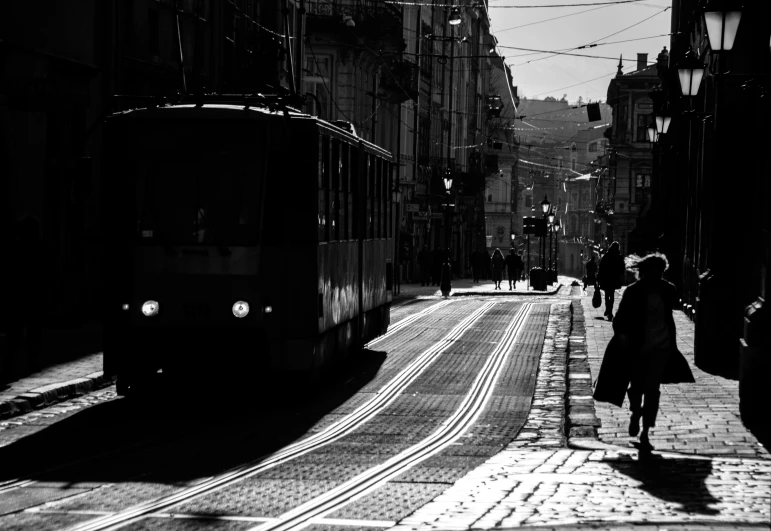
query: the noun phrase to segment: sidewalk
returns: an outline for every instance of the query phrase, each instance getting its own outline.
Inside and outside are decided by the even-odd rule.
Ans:
[[[501,281],[501,290],[496,290],[492,280],[482,280],[478,283],[474,283],[472,279],[466,278],[453,279],[451,283],[452,288],[450,296],[491,295],[509,296],[514,295],[555,295],[559,290],[561,286],[569,285],[575,278],[559,275],[557,284],[548,284],[545,291],[533,290],[527,281],[517,281],[514,290],[509,290],[508,280]],[[399,294],[394,296],[394,302],[398,303],[404,300],[420,297],[442,296],[439,286],[422,286],[418,283],[401,284]]]
[[[558,304],[553,304],[550,321],[558,321],[552,334],[547,331],[531,413],[517,438],[503,450],[451,486],[445,492],[390,529],[397,531],[529,528],[535,529],[652,530],[678,530],[769,529],[771,510],[771,457],[739,420],[738,383],[708,374],[693,366],[694,324],[681,312],[675,311],[678,346],[688,360],[697,383],[663,386],[657,427],[651,431],[652,455],[641,457],[627,435],[628,410],[593,401],[590,384],[597,375],[606,344],[612,335],[612,324],[601,316],[605,308],[591,308],[592,288],[572,300],[572,317]],[[567,431],[567,448],[558,442]],[[553,379],[562,373],[567,386]],[[560,400],[553,393],[563,387]],[[553,355],[561,349],[563,358]]]
[[[16,360],[13,369],[17,376],[15,380],[4,384],[0,384],[0,423],[5,419],[28,412],[34,409],[59,402],[75,395],[89,392],[111,383],[102,376],[101,330],[97,324],[89,324],[77,329],[49,329],[44,331],[41,358],[39,362],[41,370],[29,372],[24,360]]]

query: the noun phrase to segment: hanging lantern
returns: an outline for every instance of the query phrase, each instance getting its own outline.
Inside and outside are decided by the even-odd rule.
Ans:
[[[698,60],[692,50],[689,48],[684,55],[683,59],[678,65],[678,74],[681,88],[683,96],[696,96],[703,78],[705,69],[704,65]]]
[[[705,8],[704,13],[704,19],[708,34],[711,49],[716,52],[729,51],[732,49],[742,14],[741,10],[742,6],[723,1],[716,1],[712,0]]]
[[[449,18],[449,24],[455,26],[455,25],[459,25],[461,22],[461,18],[459,9],[457,7],[453,7],[451,10]]]

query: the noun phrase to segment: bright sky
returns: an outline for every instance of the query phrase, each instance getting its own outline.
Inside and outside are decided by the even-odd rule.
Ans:
[[[647,53],[650,65],[665,45],[669,48],[671,16],[671,2],[667,0],[644,0],[632,3],[613,4],[611,0],[489,0],[492,33],[498,39],[499,53],[512,68],[514,86],[518,86],[519,96],[541,99],[551,95],[560,100],[565,93],[569,102],[575,102],[580,95],[584,101],[605,101],[609,82],[616,74],[619,55],[624,57],[624,74],[636,70],[637,53]],[[506,46],[539,50],[555,50],[578,54],[609,57],[612,59],[601,59],[539,53],[505,48]],[[573,7],[506,8],[501,6],[550,5],[561,5],[566,4],[595,4]],[[570,50],[595,42],[599,45],[591,48]],[[631,39],[642,39],[629,42],[617,42]]]

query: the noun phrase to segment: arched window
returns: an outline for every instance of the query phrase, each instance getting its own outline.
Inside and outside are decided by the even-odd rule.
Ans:
[[[487,200],[488,202],[492,202],[492,199],[493,195],[491,194],[489,194]]]

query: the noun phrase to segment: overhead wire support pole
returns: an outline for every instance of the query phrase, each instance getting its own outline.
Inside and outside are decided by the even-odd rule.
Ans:
[[[289,19],[289,5],[287,1],[282,9],[282,13],[284,16],[284,38],[287,51],[288,68],[287,69],[291,94],[297,94],[297,89],[294,76],[295,77],[293,57],[293,53],[290,36]]]
[[[179,15],[178,0],[174,0],[173,6],[174,8],[176,35],[177,39],[179,60],[180,76],[182,96],[187,95],[184,58],[181,39],[181,33]]]
[[[302,83],[303,73],[304,45],[305,10],[305,0],[300,0],[299,7],[296,11],[295,26],[295,50],[296,55],[295,64],[295,74],[296,92],[298,93],[303,90],[303,81]]]

